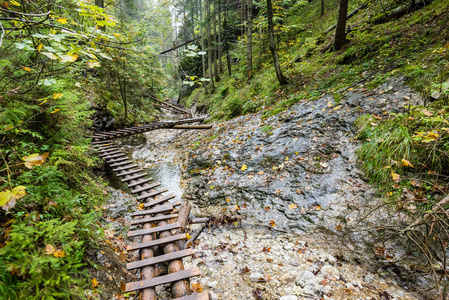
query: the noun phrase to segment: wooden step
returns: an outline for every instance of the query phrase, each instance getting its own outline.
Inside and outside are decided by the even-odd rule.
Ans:
[[[187,239],[187,234],[179,234],[171,236],[165,238],[157,239],[152,241],[130,245],[127,246],[127,251],[137,250],[139,249],[157,246],[169,243]]]
[[[135,164],[132,165],[126,166],[125,167],[121,167],[113,169],[114,172],[117,172],[130,169],[135,168],[136,168],[139,166]]]
[[[123,161],[129,159],[125,156],[120,158],[111,159],[105,160],[109,163],[114,163]]]
[[[144,207],[150,207],[155,205],[160,204],[166,201],[176,198],[177,197],[173,194],[169,194],[171,195],[168,195],[144,204]]]
[[[102,141],[97,141],[91,142],[91,144],[96,145],[109,144],[113,141],[109,140],[106,140]]]
[[[119,178],[120,177],[125,176],[137,173],[145,170],[141,169],[135,169],[137,170],[132,170],[127,172],[116,174]]]
[[[132,215],[135,216],[140,216],[144,215],[151,214],[159,213],[172,210],[173,208],[174,207],[181,204],[180,200],[169,204],[163,205],[159,207],[148,210],[143,210],[134,212]]]
[[[115,146],[112,146],[112,148],[98,150],[98,153],[101,154],[106,154],[112,152],[110,151],[114,151],[119,150],[119,148]]]
[[[110,164],[111,167],[121,166],[131,164],[134,162],[127,160],[129,161],[123,161],[115,163]]]
[[[130,222],[130,225],[136,225],[143,224],[151,222],[167,220],[177,218],[178,216],[178,214],[166,214],[168,215],[163,215],[154,217],[137,219]]]
[[[104,146],[100,146],[96,148],[95,149],[100,152],[103,151],[109,150],[110,149],[115,148],[118,146],[114,144],[111,145],[107,146],[102,147]]]
[[[130,177],[128,178],[121,179],[122,182],[126,182],[141,178],[149,175],[146,173],[141,173],[143,174],[138,174]]]
[[[111,149],[113,150],[108,150],[103,152],[99,152],[99,156],[105,157],[103,156],[108,156],[120,153],[122,153],[122,151],[118,149]]]
[[[209,300],[209,293],[207,292],[203,292],[201,293],[197,293],[190,295],[174,299],[172,300]]]
[[[166,225],[160,226],[144,229],[129,231],[127,235],[128,237],[132,237],[141,235],[145,235],[159,232],[166,231],[174,229],[177,229],[181,227],[179,223],[172,223]]]
[[[143,187],[135,189],[130,192],[134,193],[140,193],[147,190],[151,189],[160,185],[160,183],[158,182],[151,184],[143,186]]]
[[[162,276],[154,277],[150,279],[139,281],[127,283],[125,287],[125,293],[138,290],[157,286],[163,284],[169,283],[182,280],[187,279],[191,277],[198,276],[201,274],[199,268],[195,267],[195,268],[188,269]]]
[[[140,201],[140,200],[144,200],[155,196],[168,191],[168,189],[160,189],[162,190],[158,190],[154,192],[148,193],[145,194],[137,197],[136,199]]]
[[[132,183],[128,184],[128,187],[131,188],[136,186],[141,185],[145,183],[149,182],[153,180],[153,178],[145,178],[147,179],[143,179],[134,183]]]
[[[107,160],[120,157],[126,156],[126,154],[120,151],[120,153],[118,154],[104,156],[103,158]]]
[[[193,250],[191,249],[187,249],[183,250],[177,251],[174,252],[162,255],[158,255],[158,256],[133,262],[127,264],[127,270],[131,270],[160,263],[163,263],[169,261],[181,259],[185,257],[193,255]]]

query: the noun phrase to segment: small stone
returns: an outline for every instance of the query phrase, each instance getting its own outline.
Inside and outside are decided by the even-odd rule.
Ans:
[[[215,287],[219,284],[218,283],[217,281],[213,281],[209,283],[208,282],[208,286],[212,288],[217,288]]]
[[[217,294],[212,291],[209,291],[209,293],[211,300],[218,300],[219,298]]]
[[[280,277],[280,281],[283,282],[292,282],[294,281],[293,277],[291,273],[287,273],[285,274]]]
[[[279,300],[298,300],[298,297],[294,295],[287,295],[280,297]]]
[[[340,271],[336,268],[330,265],[324,265],[321,269],[321,273],[323,276],[327,276],[332,278],[335,280],[339,278],[340,276]]]
[[[364,277],[365,282],[369,283],[373,283],[374,279],[374,276],[373,276],[369,274]]]
[[[250,275],[250,281],[255,282],[263,281],[264,279],[264,275],[262,273],[258,272],[252,272]]]
[[[296,284],[304,288],[307,286],[312,286],[317,285],[319,284],[314,274],[310,271],[309,270],[305,270],[300,273],[296,279]]]

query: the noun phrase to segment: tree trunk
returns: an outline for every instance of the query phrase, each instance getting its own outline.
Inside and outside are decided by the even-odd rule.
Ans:
[[[207,51],[208,61],[209,77],[210,83],[209,81],[210,92],[213,93],[215,89],[213,79],[212,61],[213,55],[213,51],[211,43],[211,28],[210,7],[210,0],[206,0],[207,28]]]
[[[204,51],[204,32],[203,23],[202,0],[199,0],[199,8],[200,20],[201,28],[200,26],[201,42],[201,51]],[[203,78],[206,78],[206,64],[205,59],[206,59],[205,55],[203,55],[201,56],[202,60],[202,68]]]
[[[217,43],[218,45],[217,32],[217,9],[218,8],[214,7],[213,22],[213,61],[214,73],[215,81],[219,83],[220,79],[218,72],[218,64],[217,62],[218,58]]]
[[[218,72],[221,73],[222,71],[222,64],[221,60],[222,54],[222,48],[221,31],[222,23],[221,19],[222,9],[222,0],[218,0]]]
[[[230,47],[230,39],[231,39],[229,35],[230,35],[229,25],[229,14],[227,10],[225,14],[224,24],[224,28],[225,36],[224,43],[226,55],[226,58],[228,73],[230,77],[232,74],[231,66]],[[229,5],[229,1],[231,0],[227,0],[227,5]]]
[[[340,0],[339,11],[339,13],[336,28],[334,44],[334,51],[339,51],[346,42],[346,24],[348,5],[349,0]]]
[[[252,0],[248,0],[247,11],[247,81],[250,81],[252,77]]]
[[[321,0],[321,10],[320,15],[321,17],[324,16],[324,11],[325,1],[323,0]]]
[[[273,58],[273,62],[277,78],[281,85],[282,84],[286,84],[287,82],[287,78],[282,74],[279,61],[276,47],[275,42],[275,40],[273,28],[273,15],[272,4],[271,0],[266,0],[267,2],[267,18],[268,22],[269,42],[269,48]]]

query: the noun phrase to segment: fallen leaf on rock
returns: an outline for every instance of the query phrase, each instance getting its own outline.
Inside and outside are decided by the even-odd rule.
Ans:
[[[202,288],[201,283],[197,282],[199,283],[192,283],[191,286],[194,293],[201,293],[203,290],[203,286]]]
[[[250,269],[246,266],[242,268],[240,272],[242,274],[246,274],[250,272]]]
[[[94,288],[95,289],[98,285],[99,283],[96,278],[93,278],[91,282],[92,282],[92,288]]]
[[[247,165],[245,164],[243,164],[241,168],[242,172],[243,171],[247,170]]]
[[[270,220],[270,222],[269,220],[270,226],[275,227],[275,225],[276,225],[274,220]]]
[[[271,249],[271,247],[265,247],[261,250],[264,252],[269,252]]]
[[[272,208],[270,206],[266,206],[265,208],[265,212],[266,210],[267,212]]]
[[[292,209],[290,210],[295,209],[298,207],[296,203],[291,203],[293,204],[289,205],[289,209]]]

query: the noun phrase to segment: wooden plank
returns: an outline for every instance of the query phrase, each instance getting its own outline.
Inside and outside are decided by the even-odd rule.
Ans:
[[[150,207],[164,202],[172,199],[177,197],[173,194],[171,194],[166,196],[165,196],[150,202],[145,203],[144,206],[145,207]]]
[[[170,214],[166,215],[163,215],[149,218],[145,218],[134,220],[130,222],[130,225],[135,225],[147,223],[151,222],[160,221],[177,218],[178,216],[178,214]]]
[[[111,167],[121,166],[129,164],[131,164],[134,162],[127,160],[129,161],[124,161],[110,164]]]
[[[122,182],[126,182],[141,178],[149,175],[146,173],[141,173],[143,174],[138,174],[130,177],[128,178],[121,179]]]
[[[134,282],[127,283],[125,288],[125,292],[129,292],[138,290],[146,288],[154,287],[159,285],[187,279],[191,277],[198,276],[201,274],[199,268],[195,267],[195,268],[188,269],[162,276],[155,277],[150,279]]]
[[[145,183],[149,182],[153,180],[153,178],[148,178],[141,180],[134,183],[132,183],[128,184],[129,189],[130,188],[134,187],[138,185],[141,185]]]
[[[109,163],[114,163],[124,161],[128,159],[125,155],[124,157],[120,158],[105,160]]]
[[[117,172],[130,169],[135,168],[136,168],[139,166],[135,164],[131,164],[133,165],[124,166],[126,167],[121,167],[113,169],[114,172]]]
[[[146,185],[140,188],[134,189],[130,192],[135,193],[140,193],[147,190],[151,189],[160,185],[160,183],[158,182],[148,185]]]
[[[150,210],[145,210],[137,211],[132,214],[134,216],[139,216],[148,214],[152,214],[164,212],[172,210],[174,206],[180,205],[181,204],[180,201],[177,201],[172,203],[164,205],[161,206]]]
[[[118,146],[114,144],[107,146],[102,147],[104,146],[100,146],[96,148],[94,148],[98,151],[105,151],[112,148],[116,148]]]
[[[98,153],[101,154],[105,154],[110,153],[110,151],[120,150],[119,149],[119,148],[115,146],[111,146],[113,147],[104,150],[102,149],[98,150]]]
[[[190,295],[174,299],[172,300],[209,300],[209,294],[208,292],[205,292],[201,293],[197,293]]]
[[[145,171],[142,169],[135,169],[137,170],[133,170],[123,173],[115,174],[119,177],[130,175],[134,174],[138,172]]]
[[[149,234],[176,229],[180,228],[180,224],[178,223],[172,223],[166,225],[154,227],[146,229],[135,230],[133,231],[129,231],[127,235],[128,237],[132,237],[136,236]]]
[[[177,251],[167,254],[161,255],[155,257],[129,263],[127,265],[127,270],[132,270],[134,269],[143,267],[174,260],[179,259],[181,259],[185,257],[193,255],[193,250],[191,249],[187,249],[183,250]]]
[[[90,143],[94,145],[106,144],[109,144],[113,141],[107,140],[103,140],[105,141],[95,141]]]
[[[187,234],[183,233],[184,234],[179,234],[165,238],[163,238],[155,240],[148,242],[132,244],[127,246],[127,251],[137,250],[139,249],[157,246],[169,243],[187,239]]]
[[[137,197],[137,200],[141,200],[146,199],[150,197],[153,197],[160,194],[168,191],[168,189],[160,189],[162,190],[157,190],[157,191],[145,194]]]
[[[120,157],[126,156],[126,154],[120,151],[120,153],[119,154],[111,155],[104,156],[103,158],[107,160]]]
[[[123,152],[119,149],[114,149],[110,150],[107,150],[103,152],[99,152],[98,155],[104,157],[104,156],[108,156],[120,153],[121,153]]]

